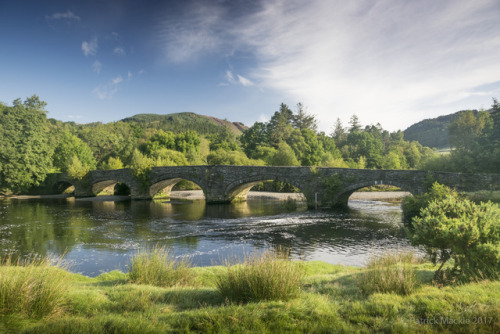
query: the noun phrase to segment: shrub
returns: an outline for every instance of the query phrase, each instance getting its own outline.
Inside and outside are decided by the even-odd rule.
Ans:
[[[60,261],[55,265],[47,258],[38,258],[34,257],[24,262],[20,261],[14,262],[9,258],[1,260],[0,271],[0,314],[8,314],[19,313],[32,318],[38,318],[48,316],[54,316],[63,313],[67,302],[66,293],[69,287],[68,276],[67,272],[62,270]]]
[[[178,285],[189,285],[193,280],[192,273],[190,270],[190,263],[186,260],[177,261],[172,256],[170,250],[165,247],[154,246],[153,248],[142,251],[138,251],[132,258],[128,266],[129,272],[129,277],[131,282],[139,284],[146,284],[164,287],[168,287]]]
[[[234,265],[228,267],[226,272],[218,276],[216,280],[216,285],[217,289],[222,296],[227,299],[234,302],[251,302],[275,300],[288,300],[295,297],[299,294],[304,273],[303,269],[300,263],[294,262],[288,259],[288,252],[278,251],[267,251],[262,254],[249,257],[245,257],[243,264]]]
[[[413,264],[420,262],[413,252],[399,252],[394,254],[389,253],[384,255],[371,258],[367,265],[367,270],[361,274],[358,279],[358,283],[361,289],[365,294],[378,293],[394,293],[402,295],[406,295],[412,293],[418,286],[418,282]]]
[[[413,227],[412,244],[423,245],[434,264],[442,263],[435,274],[435,280],[442,280],[446,277],[450,279],[457,279],[460,283],[485,278],[498,278],[500,270],[500,210],[497,205],[490,202],[477,205],[470,201],[452,194],[441,201],[432,201],[427,208],[421,210],[421,217],[413,218]],[[449,259],[454,259],[454,266],[441,273],[444,265]]]
[[[457,192],[444,185],[434,182],[430,188],[429,191],[421,195],[411,196],[405,197],[402,203],[403,216],[404,222],[411,222],[412,218],[420,215],[421,210],[426,207],[432,201],[445,199],[449,195],[458,196]]]

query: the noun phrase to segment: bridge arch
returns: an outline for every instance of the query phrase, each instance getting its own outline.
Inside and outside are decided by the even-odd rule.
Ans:
[[[287,183],[299,189],[304,196],[307,202],[307,196],[303,189],[303,185],[297,180],[292,180],[287,177],[274,177],[262,175],[263,176],[254,176],[241,179],[228,184],[225,188],[224,195],[229,201],[246,201],[248,193],[254,186],[266,181],[278,181],[282,182]]]
[[[165,197],[169,197],[172,190],[178,183],[184,180],[189,181],[195,184],[200,187],[206,199],[205,191],[202,186],[193,180],[182,177],[168,177],[163,179],[159,179],[149,187],[149,196],[152,198],[160,194]]]
[[[416,191],[410,187],[407,183],[389,180],[374,180],[372,181],[366,181],[358,183],[347,185],[349,186],[343,188],[338,192],[336,197],[333,199],[332,204],[335,206],[342,206],[346,207],[348,204],[349,197],[355,192],[360,189],[367,187],[379,185],[386,185],[398,187],[404,191],[410,192],[412,195],[416,195]]]
[[[75,185],[71,182],[68,180],[62,180],[55,182],[52,186],[50,192],[56,194],[70,194],[75,192]]]
[[[116,191],[118,186],[121,186],[122,192],[126,192],[129,196],[131,192],[131,188],[130,185],[125,182],[118,180],[113,179],[111,180],[98,180],[94,181],[91,185],[91,193],[95,196],[96,196],[101,193],[104,192],[111,194],[115,194]]]

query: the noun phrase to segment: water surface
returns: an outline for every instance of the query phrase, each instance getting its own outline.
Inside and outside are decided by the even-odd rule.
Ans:
[[[401,210],[399,205],[376,201],[350,200],[348,211],[308,210],[303,206],[289,207],[282,202],[265,199],[251,199],[246,202],[228,205],[206,205],[203,200],[189,202],[175,201],[85,201],[69,198],[65,199],[13,199],[0,201],[0,255],[11,253],[25,255],[31,253],[43,255],[64,255],[72,271],[91,276],[116,269],[125,271],[129,258],[139,250],[157,244],[171,247],[175,257],[189,257],[194,265],[201,266],[220,264],[226,259],[242,258],[243,255],[270,248],[283,247],[291,249],[292,257],[307,260],[321,260],[332,264],[363,265],[372,254],[394,250],[410,248],[401,221]]]

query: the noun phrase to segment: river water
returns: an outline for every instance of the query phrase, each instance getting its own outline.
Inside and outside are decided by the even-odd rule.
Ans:
[[[291,205],[275,200],[254,198],[242,203],[226,205],[206,205],[203,200],[188,201],[94,201],[76,200],[71,197],[64,199],[12,199],[0,200],[0,255],[13,254],[25,256],[29,254],[56,256],[63,255],[71,270],[91,277],[116,269],[126,272],[128,260],[139,250],[156,245],[165,245],[171,249],[175,258],[188,257],[195,266],[219,265],[226,260],[236,261],[257,251],[281,246],[290,249],[293,258],[308,260],[321,260],[329,263],[361,266],[374,254],[411,248],[403,228],[400,205],[377,201],[351,200],[347,211],[319,210],[307,210],[304,205]]]

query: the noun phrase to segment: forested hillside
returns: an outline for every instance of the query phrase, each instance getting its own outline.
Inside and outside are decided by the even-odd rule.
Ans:
[[[139,178],[147,174],[152,167],[215,164],[240,165],[314,166],[381,169],[415,169],[420,168],[495,172],[500,149],[498,145],[499,113],[468,111],[460,114],[449,126],[450,143],[457,149],[447,159],[455,159],[448,161],[440,160],[432,150],[416,141],[405,141],[401,131],[391,133],[383,129],[380,124],[362,126],[356,115],[352,115],[348,126],[343,126],[339,119],[332,127],[332,133],[318,132],[316,116],[306,112],[301,102],[292,110],[285,104],[281,104],[268,123],[258,122],[247,128],[241,124],[190,113],[169,114],[165,115],[141,114],[117,122],[81,124],[47,119],[44,102],[35,95],[23,101],[16,99],[11,106],[0,104],[0,192],[5,194],[22,192],[43,181],[49,172],[67,172],[72,178],[81,179],[89,170],[131,168]],[[493,110],[498,110],[496,99]]]
[[[201,135],[206,135],[213,134],[219,131],[221,127],[225,128],[236,135],[240,135],[247,127],[241,123],[224,120],[209,116],[201,115],[189,112],[185,112],[181,113],[176,113],[160,115],[161,114],[139,114],[123,119],[122,122],[129,123],[134,123],[143,128],[151,128],[160,129],[166,131],[170,131],[177,133],[189,130],[193,130],[197,132]]]
[[[421,121],[412,125],[403,131],[405,140],[412,141],[417,141],[424,146],[441,149],[450,147],[450,143],[448,133],[448,128],[451,122],[459,117],[459,114],[465,111],[460,111],[455,113]],[[478,111],[472,109],[473,114],[477,116]]]

